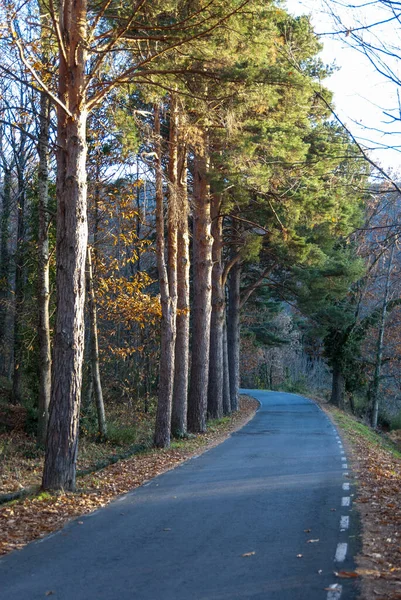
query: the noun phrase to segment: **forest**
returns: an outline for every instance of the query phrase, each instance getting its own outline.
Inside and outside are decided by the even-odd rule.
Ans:
[[[277,389],[323,397],[365,419],[373,427],[401,427],[399,232],[401,193],[395,177],[386,176],[336,116],[331,93],[324,83],[335,67],[318,58],[322,46],[308,16],[292,17],[282,1],[231,0],[99,1],[1,0],[0,163],[0,429],[7,433],[19,419],[44,458],[42,489],[74,491],[79,437],[95,439],[101,445],[118,436],[115,414],[122,413],[126,422],[151,422],[153,446],[167,449],[172,441],[208,431],[208,423],[238,411],[239,387]]]

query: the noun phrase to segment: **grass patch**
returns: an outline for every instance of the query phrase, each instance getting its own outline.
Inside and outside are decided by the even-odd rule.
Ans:
[[[379,433],[359,421],[354,417],[337,409],[330,408],[330,411],[336,423],[346,432],[352,436],[357,435],[363,438],[370,443],[391,453],[395,458],[401,458],[401,453],[397,448],[396,444],[383,433]]]

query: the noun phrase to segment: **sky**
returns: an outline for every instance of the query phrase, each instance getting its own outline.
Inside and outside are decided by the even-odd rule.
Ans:
[[[339,69],[323,83],[334,92],[334,101],[337,113],[353,134],[365,147],[372,148],[371,153],[372,158],[388,171],[401,173],[401,121],[396,121],[385,115],[383,111],[392,111],[399,115],[397,91],[397,85],[378,73],[367,57],[348,45],[349,37],[342,35],[322,35],[320,39],[325,44],[321,57],[324,62],[332,65],[334,61]],[[315,30],[318,34],[327,34],[341,29],[329,12],[330,8],[339,16],[347,28],[370,24],[387,19],[390,13],[379,8],[379,3],[366,3],[361,0],[352,3],[366,5],[358,9],[346,9],[341,2],[331,0],[287,0],[286,4],[290,13],[295,15],[310,14]],[[396,27],[393,21],[362,33],[365,39],[371,40],[377,45],[384,41],[388,47],[401,48],[401,26]],[[401,59],[389,63],[397,76],[401,77]],[[398,149],[383,148],[383,146],[399,146]]]

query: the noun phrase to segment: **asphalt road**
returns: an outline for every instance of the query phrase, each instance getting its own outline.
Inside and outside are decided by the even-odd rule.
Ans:
[[[357,517],[352,509],[352,485],[344,451],[331,422],[313,402],[298,395],[247,390],[261,402],[261,407],[252,421],[221,445],[155,479],[93,514],[72,522],[62,530],[0,560],[0,600],[42,600],[49,596],[55,600],[336,600],[349,600],[356,597],[355,583],[351,580],[335,578],[334,571],[354,569],[352,557],[358,549]],[[336,584],[343,588],[329,589]]]

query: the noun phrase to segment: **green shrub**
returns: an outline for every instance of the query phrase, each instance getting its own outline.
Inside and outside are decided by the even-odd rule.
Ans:
[[[113,422],[108,423],[107,438],[109,442],[113,444],[123,446],[136,444],[138,440],[137,426],[133,425],[127,425],[123,426]]]

